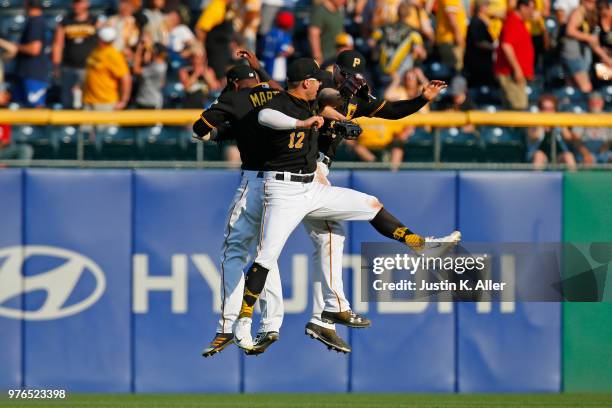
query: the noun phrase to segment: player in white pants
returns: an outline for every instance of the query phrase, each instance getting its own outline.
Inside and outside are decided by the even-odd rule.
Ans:
[[[221,313],[217,328],[217,334],[231,334],[241,306],[244,287],[244,277],[243,272],[256,248],[259,238],[263,205],[263,189],[264,179],[255,171],[243,171],[241,183],[230,206],[221,254],[222,290],[222,297]],[[309,218],[305,218],[303,222],[309,236],[313,242],[315,250],[313,257],[314,266],[313,277],[313,314],[310,322],[321,327],[335,331],[334,324],[321,321],[321,315],[324,309],[337,312],[351,309],[344,293],[342,279],[342,252],[344,237],[342,225],[338,222]],[[276,339],[282,323],[284,314],[282,290],[278,267],[270,271],[260,298],[261,318],[258,336],[271,336]],[[350,352],[350,347],[340,339],[328,338],[329,346],[338,351]],[[220,350],[212,344],[203,351],[204,356],[209,356]],[[212,341],[220,343],[224,336],[218,336]],[[317,333],[317,328],[310,327]]]
[[[243,170],[241,183],[230,206],[221,254],[222,285],[221,290],[222,305],[216,336],[202,354],[207,357],[221,351],[233,341],[232,328],[240,310],[244,284],[243,271],[248,264],[250,254],[254,253],[260,230],[263,196],[262,184],[264,179],[255,171]],[[351,352],[350,347],[336,334],[334,323],[321,321],[323,309],[334,312],[346,311],[350,308],[342,286],[342,259],[344,232],[340,223],[315,219],[304,219],[304,225],[315,247],[313,279],[313,314],[305,332],[336,351]],[[256,72],[242,66],[228,71],[228,81],[239,83],[238,89],[246,89],[241,93],[227,93],[208,111],[204,112],[201,118],[194,126],[194,131],[201,140],[213,128],[212,123],[241,116],[253,108],[243,102],[252,100],[249,95],[258,95],[262,92],[268,93],[271,88],[256,85]],[[270,278],[262,292],[261,301],[262,319],[257,341],[261,345],[250,353],[257,354],[263,352],[267,346],[277,339],[283,316],[282,293],[279,274],[277,268],[270,273]],[[352,319],[340,323],[355,327],[367,327],[371,323],[365,318],[360,320],[351,315]],[[326,165],[320,164],[324,172],[319,174],[318,181],[327,184]],[[243,148],[252,160],[259,152],[247,147]]]
[[[291,173],[284,173],[285,180],[277,180],[278,172],[265,172],[264,177],[265,200],[264,207],[263,230],[254,264],[271,271],[277,270],[277,261],[288,237],[305,216],[326,220],[345,221],[349,220],[358,221],[372,221],[384,210],[382,205],[376,197],[350,189],[324,185],[316,182],[307,183],[301,183],[290,181]],[[241,324],[238,324],[235,339],[237,345],[248,350],[253,345],[246,334],[250,332],[250,324],[246,330],[238,331]],[[451,236],[448,241],[454,243],[458,241],[460,236],[457,232]],[[245,288],[245,298],[250,294]]]
[[[405,243],[415,250],[423,250],[426,240],[411,231],[384,209],[377,198],[351,189],[336,187],[313,181],[316,168],[316,158],[318,134],[311,126],[320,127],[323,123],[323,118],[311,115],[315,112],[312,104],[319,86],[316,81],[319,70],[318,65],[308,58],[303,58],[293,62],[288,70],[289,91],[276,97],[258,114],[259,136],[263,151],[268,152],[264,175],[264,196],[262,230],[255,260],[247,273],[242,306],[234,332],[236,345],[250,351],[253,347],[250,330],[253,307],[265,283],[268,272],[277,267],[277,260],[289,236],[298,224],[306,217],[338,221],[357,220],[368,221],[383,235]],[[460,233],[456,232],[441,240],[427,239],[442,248],[456,244],[460,238]],[[324,312],[322,318],[340,319],[345,317],[342,313]],[[433,84],[442,89],[445,84]]]
[[[247,265],[258,236],[262,207],[261,197],[263,193],[261,178],[257,179],[257,171],[242,171],[242,179],[231,204],[227,218],[227,225],[224,235],[224,240],[221,251],[222,295],[221,313],[217,328],[217,333],[230,334],[238,315],[244,283],[244,276],[243,271]],[[260,332],[278,332],[282,324],[283,314],[283,303],[282,290],[278,268],[270,273],[271,282],[266,282],[260,301],[262,316]]]

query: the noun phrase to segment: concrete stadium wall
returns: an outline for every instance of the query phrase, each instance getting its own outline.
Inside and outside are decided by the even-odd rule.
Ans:
[[[303,334],[312,306],[310,284],[312,244],[301,226],[292,234],[280,260],[287,309],[280,340],[264,356],[247,358],[234,347],[206,360],[199,353],[212,337],[219,308],[217,290],[220,280],[218,261],[227,208],[240,179],[238,171],[208,170],[27,170],[1,170],[0,189],[4,210],[0,218],[0,388],[65,388],[72,392],[552,392],[562,390],[612,389],[612,358],[601,358],[602,349],[610,353],[612,311],[607,304],[575,305],[520,303],[509,309],[463,304],[372,304],[356,302],[353,268],[359,268],[360,242],[382,240],[367,223],[348,223],[345,247],[345,288],[356,309],[373,318],[373,328],[359,331],[339,328],[339,333],[350,342],[354,352],[348,356],[329,352]],[[561,240],[610,240],[610,229],[599,220],[605,213],[610,221],[611,174],[582,174],[498,172],[403,172],[333,171],[332,183],[377,195],[389,209],[417,231],[438,236],[460,227],[466,241],[495,242],[557,242]],[[586,380],[587,366],[595,372]]]

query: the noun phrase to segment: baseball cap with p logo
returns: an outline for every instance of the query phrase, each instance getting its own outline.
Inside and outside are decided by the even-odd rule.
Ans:
[[[357,51],[353,50],[346,50],[337,55],[336,64],[340,69],[340,70],[346,73],[355,74],[364,74],[365,70],[365,59],[362,54]]]

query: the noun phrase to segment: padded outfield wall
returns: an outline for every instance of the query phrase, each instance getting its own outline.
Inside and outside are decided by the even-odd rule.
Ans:
[[[564,316],[563,347],[564,389],[568,391],[612,391],[612,303],[566,303],[563,310]],[[587,172],[566,174],[564,178],[563,211],[563,233],[565,242],[612,242],[612,173]],[[612,301],[612,290],[608,287],[602,297],[608,302]],[[592,257],[589,261],[599,264]]]
[[[612,390],[612,309],[609,304],[518,303],[511,305],[490,304],[358,303],[354,270],[359,268],[360,242],[382,240],[367,223],[348,223],[345,247],[345,288],[357,311],[369,314],[374,323],[370,330],[338,330],[353,346],[352,355],[333,354],[302,334],[312,306],[310,285],[312,245],[301,226],[291,236],[280,261],[287,310],[280,341],[259,358],[247,358],[234,347],[206,361],[198,355],[212,335],[220,306],[217,288],[220,282],[219,251],[223,237],[225,212],[241,177],[236,170],[8,170],[0,171],[0,195],[3,204],[0,226],[0,388],[65,388],[73,392],[557,392],[564,390]],[[480,172],[418,172],[332,171],[331,180],[336,185],[353,187],[374,195],[415,230],[439,236],[459,227],[468,242],[543,242],[612,240],[612,173]]]

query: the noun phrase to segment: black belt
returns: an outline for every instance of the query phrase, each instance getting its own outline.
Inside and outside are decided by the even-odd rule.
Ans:
[[[291,174],[289,180],[290,181],[294,182],[309,183],[313,181],[314,179],[314,174],[305,175],[295,174]],[[275,177],[273,177],[277,180],[284,181],[285,177],[284,173],[276,173]],[[260,171],[256,174],[258,178],[263,178],[264,176],[264,171]]]

